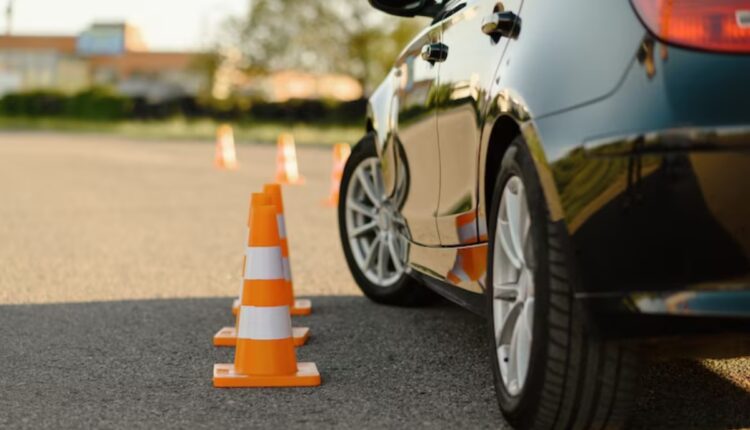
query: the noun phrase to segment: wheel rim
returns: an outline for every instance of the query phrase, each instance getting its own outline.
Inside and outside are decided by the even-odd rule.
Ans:
[[[529,240],[530,220],[524,185],[519,176],[513,176],[506,183],[501,198],[494,241],[493,272],[493,316],[495,344],[501,377],[509,394],[514,396],[520,393],[525,383],[529,368],[532,340],[534,312],[534,284],[532,271],[528,264],[531,251]]]
[[[383,287],[392,286],[401,278],[405,270],[408,243],[404,235],[405,223],[393,204],[386,198],[379,160],[375,157],[365,158],[355,169],[348,184],[345,201],[346,203],[345,214],[347,235],[353,256],[360,270],[371,283]]]

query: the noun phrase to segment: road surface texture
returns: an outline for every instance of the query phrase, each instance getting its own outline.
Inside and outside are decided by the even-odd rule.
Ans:
[[[251,427],[384,428],[507,428],[496,407],[483,337],[485,326],[480,318],[444,302],[418,310],[378,306],[360,296],[346,268],[338,242],[334,209],[320,206],[329,188],[330,151],[320,148],[297,148],[305,185],[285,188],[287,219],[297,296],[313,297],[314,315],[294,321],[311,327],[313,336],[308,345],[298,350],[299,360],[317,362],[325,383],[313,389],[224,390],[211,388],[212,363],[232,360],[231,350],[211,347],[212,333],[232,321],[228,307],[238,289],[249,194],[274,175],[274,146],[239,144],[239,171],[218,171],[212,167],[213,146],[204,142],[133,141],[92,135],[29,133],[0,133],[0,428],[210,428]],[[750,427],[750,359],[669,362],[645,365],[643,379],[645,387],[634,412],[634,428],[705,428]]]

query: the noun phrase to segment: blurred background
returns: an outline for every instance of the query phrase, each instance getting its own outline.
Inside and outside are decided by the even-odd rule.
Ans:
[[[398,19],[376,11],[364,0],[109,0],[105,2],[93,0],[2,0],[5,14],[0,41],[0,129],[35,129],[110,132],[135,137],[172,138],[212,138],[218,122],[231,121],[240,140],[267,141],[275,139],[280,124],[292,130],[299,142],[331,143],[335,141],[356,141],[361,134],[367,96],[382,79],[402,47],[426,23],[419,19]]]

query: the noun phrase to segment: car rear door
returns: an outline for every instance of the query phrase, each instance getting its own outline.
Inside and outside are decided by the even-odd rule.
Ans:
[[[452,245],[474,243],[479,241],[485,228],[483,218],[477,222],[479,156],[483,114],[489,101],[487,95],[508,42],[509,38],[498,34],[488,35],[483,30],[483,26],[499,16],[503,19],[513,19],[519,16],[522,0],[455,0],[448,3],[445,13],[447,17],[442,20],[442,42],[447,49],[447,57],[440,63],[439,76],[439,92],[437,123],[440,157],[440,191],[436,220],[442,245]]]

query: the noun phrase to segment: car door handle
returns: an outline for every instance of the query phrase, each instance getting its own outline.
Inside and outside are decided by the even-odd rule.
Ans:
[[[436,62],[442,62],[446,60],[448,55],[448,46],[441,43],[430,43],[423,46],[421,50],[421,58],[426,61],[430,62],[432,65]]]
[[[481,25],[482,32],[493,37],[498,37],[502,36],[515,39],[517,38],[520,32],[521,19],[515,13],[508,11],[501,12],[496,12],[484,18]]]

